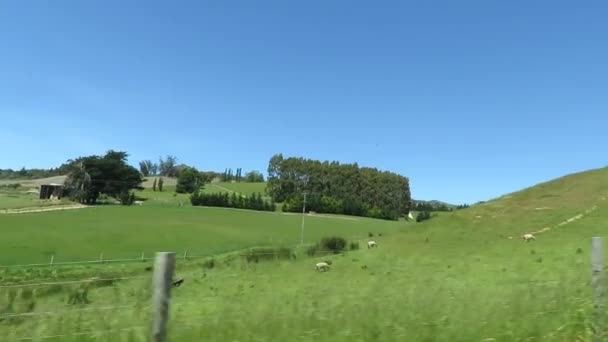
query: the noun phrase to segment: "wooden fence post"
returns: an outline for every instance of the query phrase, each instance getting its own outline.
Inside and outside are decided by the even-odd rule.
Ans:
[[[103,263],[103,252],[100,253],[99,262],[102,263]]]
[[[141,256],[141,260],[142,262],[145,261],[145,252],[142,252]]]
[[[170,292],[175,268],[175,253],[171,252],[159,252],[156,256],[153,280],[153,309],[152,342],[165,342],[167,333],[167,324],[169,317]]]
[[[188,250],[186,249],[184,253],[183,258],[186,259],[188,254]]]
[[[54,263],[54,255],[55,254],[51,255],[50,264],[51,265],[55,264]]]
[[[591,253],[592,271],[592,284],[595,296],[594,300],[595,306],[595,321],[596,327],[594,341],[602,341],[605,333],[604,325],[605,309],[605,289],[606,285],[604,282],[603,268],[604,262],[603,246],[601,237],[592,237],[592,249]]]

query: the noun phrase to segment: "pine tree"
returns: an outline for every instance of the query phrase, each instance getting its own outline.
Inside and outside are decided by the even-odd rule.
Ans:
[[[237,196],[235,192],[234,191],[231,195],[229,204],[228,206],[233,208],[237,207],[238,201]]]

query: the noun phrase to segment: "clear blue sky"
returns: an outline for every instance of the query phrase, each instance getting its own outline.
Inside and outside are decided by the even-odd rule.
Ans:
[[[275,153],[379,167],[409,176],[414,198],[445,200],[458,203],[484,200],[571,172],[606,166],[608,157],[608,9],[607,1],[367,1],[124,1],[15,1],[0,2],[0,168],[51,167],[77,156],[103,153],[109,149],[129,151],[132,163],[174,153],[180,161],[205,170],[222,170],[226,167],[265,170],[270,157]]]

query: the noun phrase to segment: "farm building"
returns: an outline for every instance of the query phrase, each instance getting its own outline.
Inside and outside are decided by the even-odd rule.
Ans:
[[[52,183],[48,184],[42,184],[40,187],[40,199],[60,199],[63,195],[63,188],[64,188],[62,184]]]

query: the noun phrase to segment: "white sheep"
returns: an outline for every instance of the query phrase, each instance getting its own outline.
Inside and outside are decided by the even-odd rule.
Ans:
[[[329,270],[330,267],[328,263],[326,262],[320,262],[316,264],[316,267],[318,271],[325,271]]]
[[[521,238],[527,242],[532,241],[530,240],[535,240],[535,237],[531,234],[524,234]]]
[[[376,242],[374,241],[369,241],[368,244],[368,249],[371,248],[375,247],[377,248],[378,246]]]

